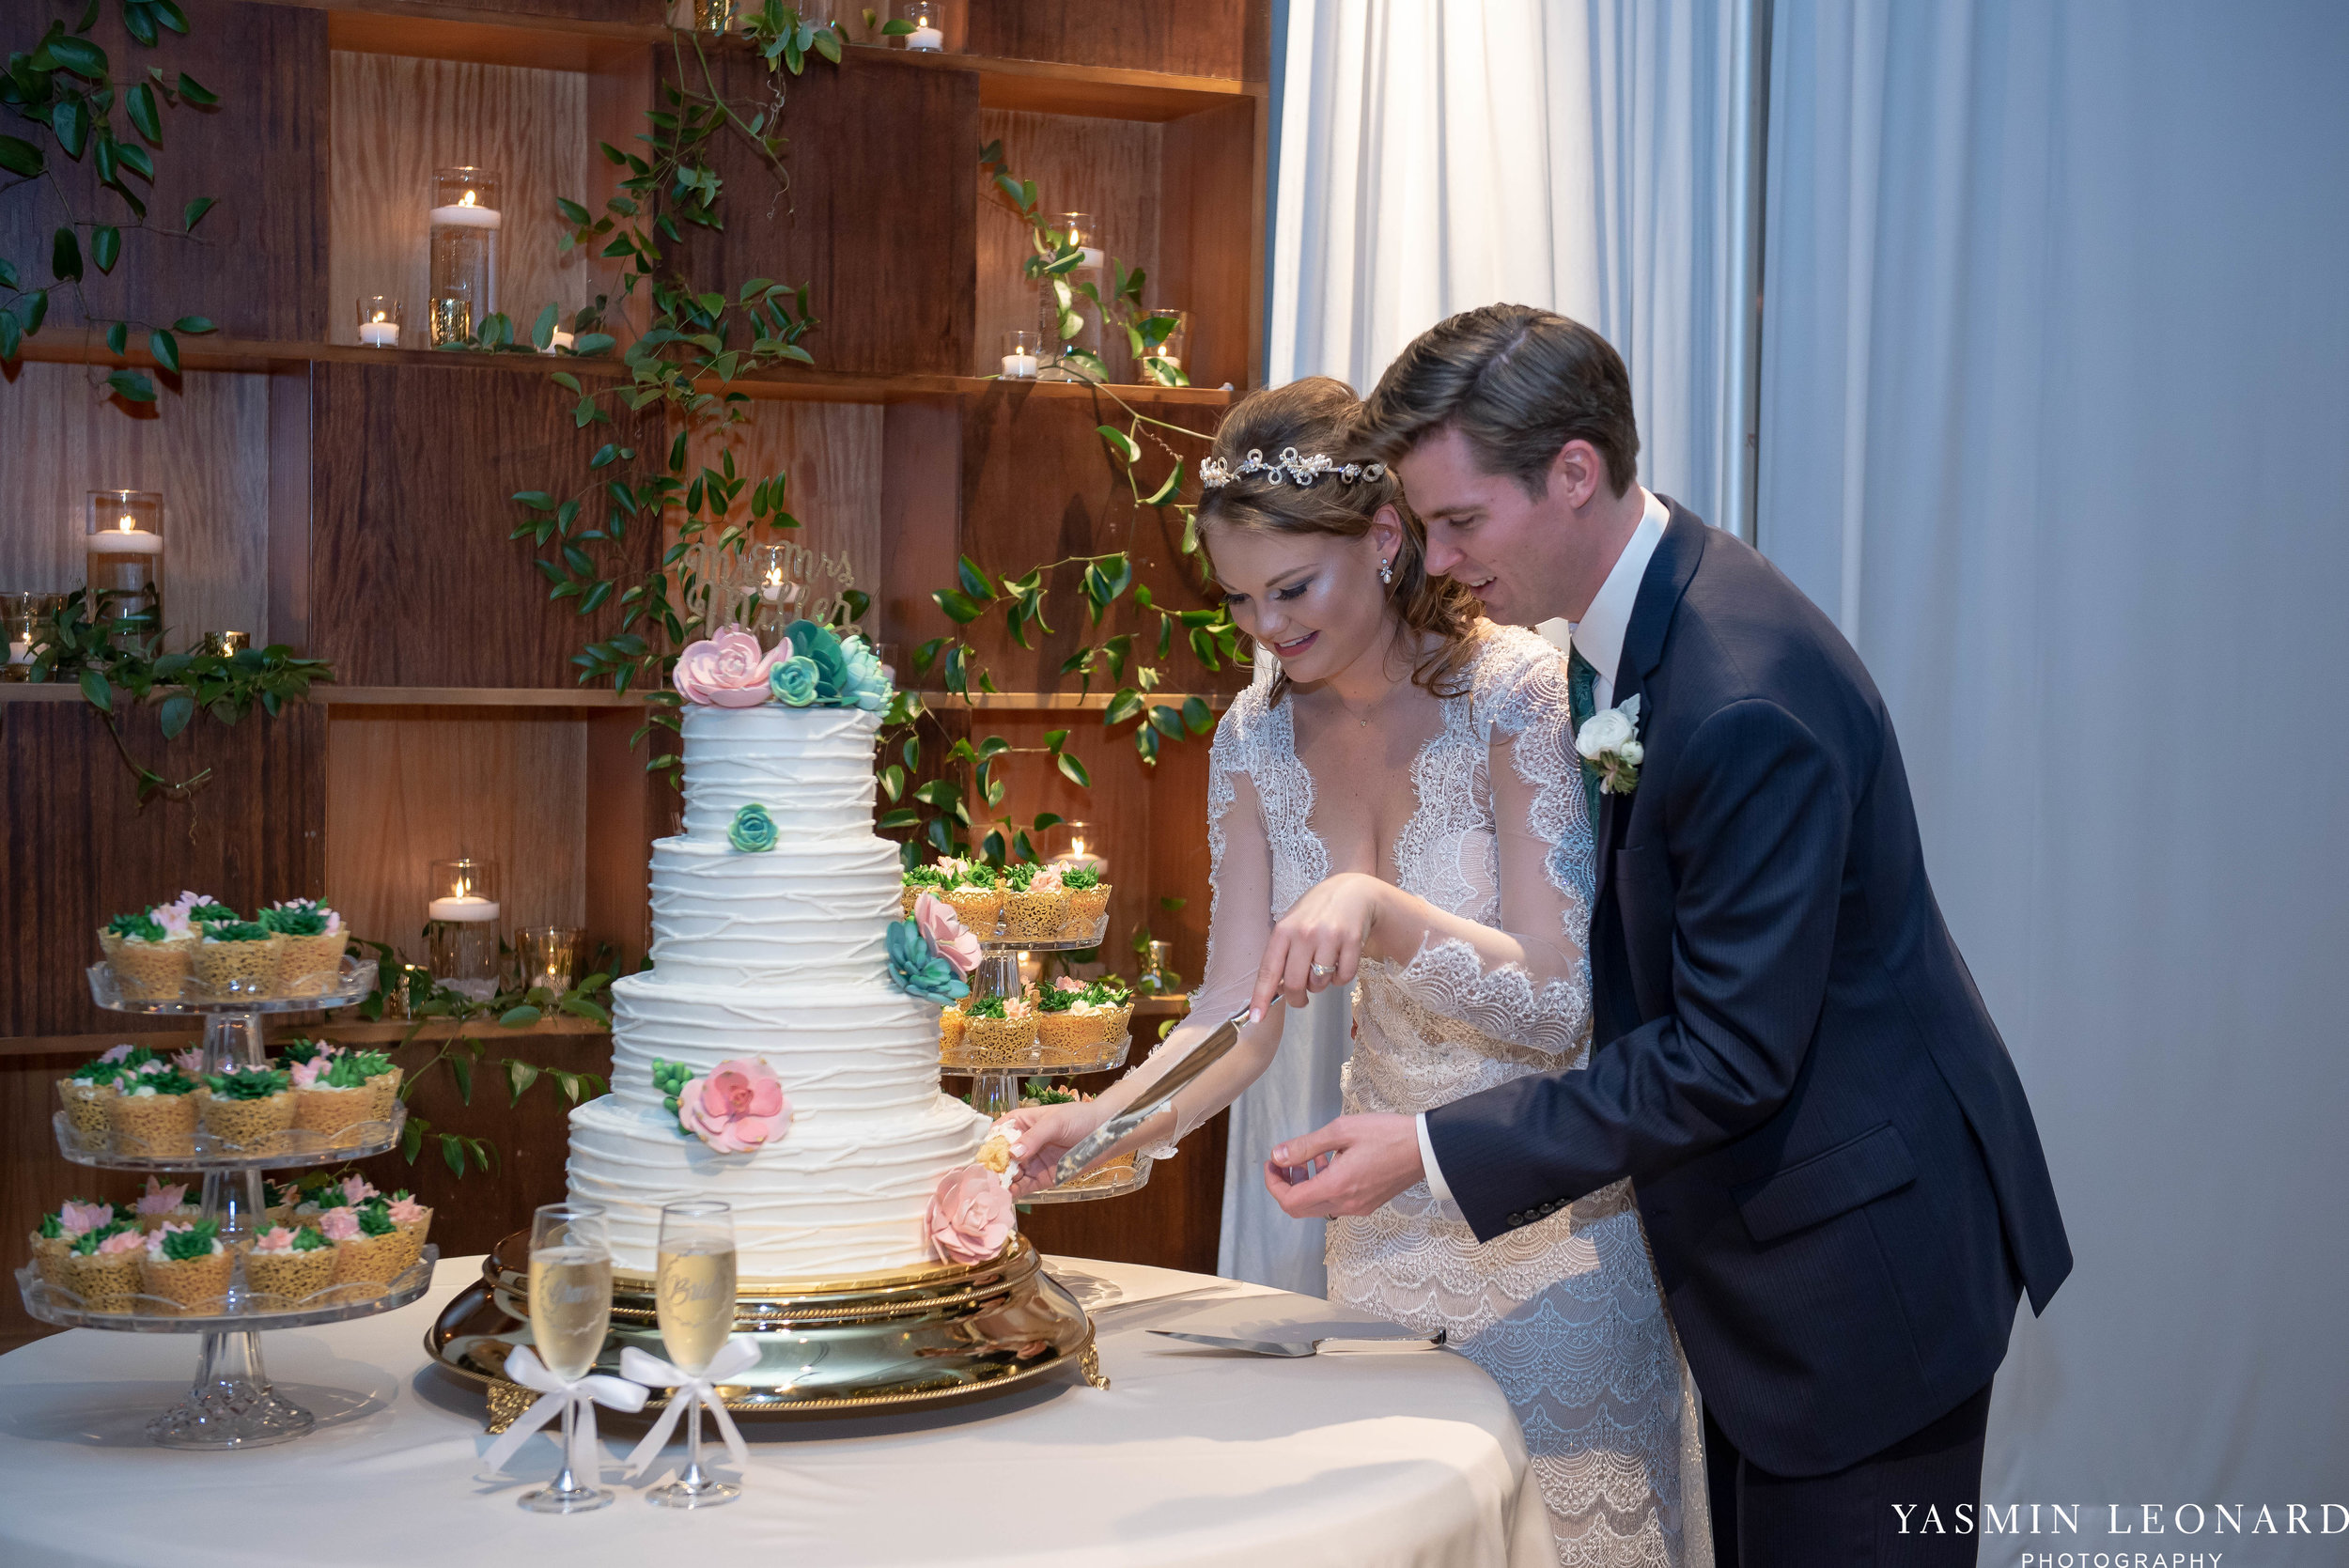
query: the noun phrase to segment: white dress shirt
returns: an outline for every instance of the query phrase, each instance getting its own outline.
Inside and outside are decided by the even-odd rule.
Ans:
[[[1643,508],[1641,519],[1579,622],[1545,621],[1538,629],[1554,644],[1562,641],[1556,630],[1563,626],[1570,635],[1572,645],[1594,669],[1593,711],[1613,706],[1613,693],[1628,627],[1644,575],[1668,522],[1669,512],[1656,496],[1642,488]],[[1423,1172],[1433,1196],[1446,1203],[1454,1199],[1438,1165],[1424,1112],[1415,1118]]]

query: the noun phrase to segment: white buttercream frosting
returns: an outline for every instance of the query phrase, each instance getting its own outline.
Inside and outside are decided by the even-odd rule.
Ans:
[[[572,1111],[568,1177],[572,1196],[606,1205],[615,1263],[631,1272],[654,1269],[661,1205],[693,1196],[732,1203],[740,1269],[746,1277],[831,1277],[909,1268],[933,1261],[922,1222],[940,1177],[974,1157],[987,1120],[938,1090],[937,1008],[901,994],[888,982],[885,928],[900,913],[896,851],[872,832],[875,714],[850,709],[687,707],[684,715],[685,835],[655,844],[651,877],[653,970],[614,982],[613,1094]],[[683,1064],[698,1075],[733,1057],[764,1058],[792,1102],[786,1135],[750,1153],[721,1155],[683,1136],[650,1077],[656,1059]],[[738,810],[761,804],[779,829],[774,849],[740,852],[727,839]]]

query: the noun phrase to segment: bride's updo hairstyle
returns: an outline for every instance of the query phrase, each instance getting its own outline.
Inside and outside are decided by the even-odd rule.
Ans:
[[[1426,573],[1424,527],[1404,499],[1400,483],[1390,470],[1348,482],[1334,472],[1322,473],[1309,486],[1263,471],[1237,473],[1252,450],[1269,463],[1293,447],[1301,458],[1327,455],[1338,468],[1366,460],[1346,445],[1360,402],[1344,381],[1318,376],[1250,394],[1234,406],[1218,430],[1211,457],[1233,474],[1228,482],[1204,489],[1196,519],[1202,539],[1212,560],[1212,531],[1223,528],[1363,538],[1380,508],[1392,505],[1401,520],[1401,537],[1387,590],[1390,611],[1406,629],[1434,642],[1412,673],[1412,680],[1437,696],[1457,696],[1482,618],[1482,605],[1465,585]]]

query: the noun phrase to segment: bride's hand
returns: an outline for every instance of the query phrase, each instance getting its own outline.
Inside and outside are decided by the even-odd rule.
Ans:
[[[1310,994],[1354,980],[1361,955],[1391,888],[1374,876],[1346,872],[1325,879],[1307,892],[1274,927],[1264,955],[1252,1000],[1252,1011],[1258,1017],[1278,999],[1303,1005]]]
[[[1061,1157],[1108,1119],[1109,1112],[1096,1101],[1024,1108],[999,1119],[994,1130],[1011,1141],[1018,1174],[1013,1188],[1014,1197],[1022,1197],[1055,1185],[1055,1169]]]

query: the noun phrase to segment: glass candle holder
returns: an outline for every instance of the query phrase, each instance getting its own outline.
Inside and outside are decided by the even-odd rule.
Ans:
[[[398,347],[403,318],[401,303],[397,298],[383,295],[361,296],[357,303],[358,334],[362,346],[394,348]]]
[[[478,1001],[496,994],[499,968],[499,904],[495,864],[485,860],[465,857],[430,862],[428,877],[428,961],[435,980]]]
[[[907,51],[938,52],[943,50],[943,37],[941,8],[930,0],[912,0],[901,11],[903,19],[912,23],[912,30],[905,36]]]
[[[226,630],[206,633],[199,643],[199,652],[226,658],[251,647],[250,634],[241,630]]]
[[[1183,356],[1188,352],[1188,312],[1179,308],[1162,307],[1147,311],[1143,319],[1145,346],[1139,365],[1146,380],[1162,385],[1189,385],[1183,367]],[[1154,345],[1150,341],[1153,332],[1159,334]],[[1166,322],[1165,327],[1154,327],[1152,323]]]
[[[1104,880],[1108,880],[1109,862],[1099,851],[1101,839],[1095,828],[1083,821],[1065,820],[1051,829],[1046,842],[1050,865],[1063,869],[1087,867],[1099,871]]]
[[[672,8],[673,23],[700,32],[717,34],[731,31],[736,23],[736,0],[681,0],[680,4]]]
[[[122,649],[159,635],[163,628],[163,496],[159,492],[103,490],[89,493],[86,535],[86,582],[92,621],[113,620],[114,645]]]
[[[433,177],[428,218],[430,283],[435,343],[462,340],[479,321],[497,309],[497,246],[503,217],[497,207],[499,181],[495,174],[471,165],[440,169]],[[442,337],[442,302],[461,296],[468,305],[467,332],[453,340]]]
[[[436,348],[465,343],[471,339],[474,330],[473,297],[470,287],[463,284],[444,285],[445,292],[436,292],[431,299],[428,330],[430,346]]]
[[[1038,337],[1044,350],[1038,379],[1066,381],[1085,379],[1062,362],[1073,352],[1099,356],[1101,346],[1100,307],[1081,294],[1073,292],[1078,284],[1090,282],[1099,294],[1106,257],[1097,219],[1089,213],[1067,212],[1054,215],[1049,226],[1055,244],[1074,245],[1081,252],[1078,266],[1058,277],[1072,288],[1072,295],[1065,313],[1052,277],[1039,283],[1038,306]]]
[[[1009,331],[1003,334],[1003,349],[1001,364],[1001,378],[1008,380],[1033,380],[1038,376],[1040,365],[1039,339],[1037,334],[1026,331]]]
[[[542,987],[558,995],[569,991],[578,973],[584,938],[583,930],[551,926],[524,927],[516,933],[515,945],[521,984],[525,990]]]
[[[5,660],[0,662],[0,680],[21,682],[30,679],[38,648],[52,633],[55,613],[61,606],[63,595],[38,591],[0,591],[0,646],[5,646]]]

